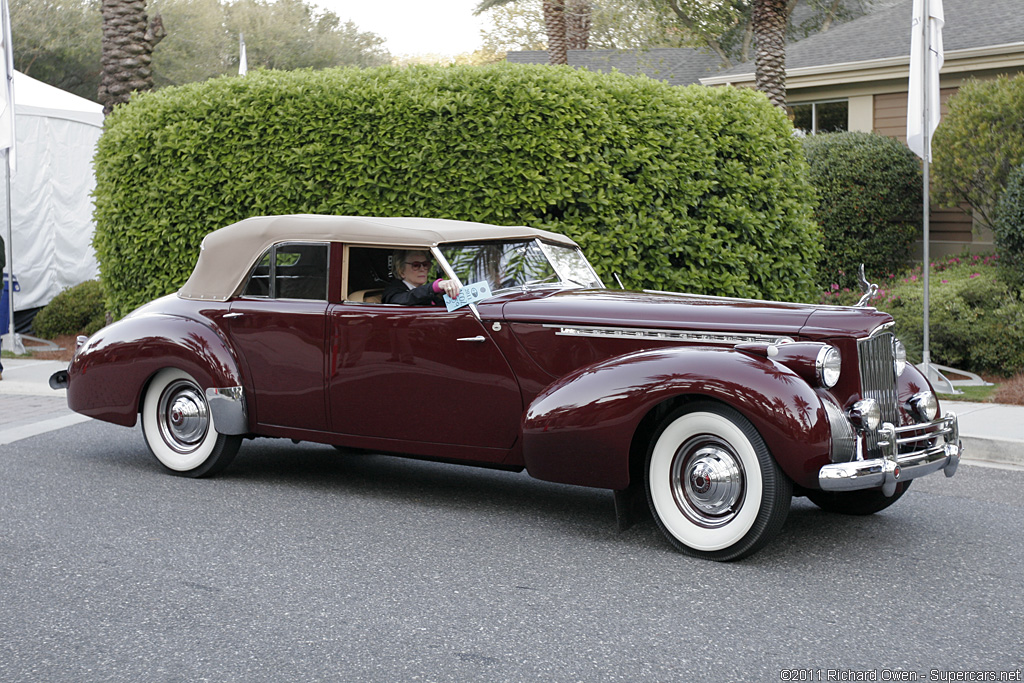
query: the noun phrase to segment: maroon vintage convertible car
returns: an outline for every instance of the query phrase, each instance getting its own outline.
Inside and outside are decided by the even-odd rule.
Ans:
[[[955,415],[939,416],[937,398],[925,378],[907,361],[890,316],[869,307],[812,306],[659,292],[607,290],[573,241],[548,231],[445,220],[298,215],[247,219],[207,235],[192,276],[180,291],[144,306],[80,343],[72,363],[50,382],[66,389],[70,408],[83,414],[129,427],[140,417],[148,447],[168,471],[187,476],[211,475],[227,466],[246,437],[282,437],[370,451],[520,470],[540,479],[614,490],[621,523],[646,502],[668,540],[684,553],[719,560],[737,559],[758,550],[782,527],[793,495],[805,495],[826,510],[868,515],[897,501],[914,478],[940,470],[952,477],[962,452]],[[407,306],[379,303],[398,248],[417,248],[432,255],[436,274],[461,282],[464,292],[453,306]],[[458,404],[458,419],[441,416],[429,406],[440,400]]]

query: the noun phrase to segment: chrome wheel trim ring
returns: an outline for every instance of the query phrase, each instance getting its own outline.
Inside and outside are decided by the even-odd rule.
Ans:
[[[201,390],[191,382],[179,379],[170,383],[162,393],[159,400],[157,417],[159,432],[164,443],[176,453],[189,454],[201,446],[211,427],[211,422],[208,404]]]
[[[680,511],[693,523],[704,528],[718,528],[731,522],[742,506],[745,486],[745,479],[741,460],[726,441],[712,435],[698,435],[684,442],[676,452],[671,464],[670,483],[673,498]]]

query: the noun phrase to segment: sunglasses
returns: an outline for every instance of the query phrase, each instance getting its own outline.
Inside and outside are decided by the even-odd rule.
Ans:
[[[432,266],[430,261],[408,261],[404,264],[411,267],[415,269],[428,269]]]

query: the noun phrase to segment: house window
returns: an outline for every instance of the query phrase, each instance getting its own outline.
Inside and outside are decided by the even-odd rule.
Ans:
[[[846,99],[794,104],[786,108],[793,123],[794,129],[805,135],[812,135],[820,133],[840,132],[848,130],[849,105]]]

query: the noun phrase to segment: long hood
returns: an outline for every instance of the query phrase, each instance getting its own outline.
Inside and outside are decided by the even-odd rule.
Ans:
[[[891,316],[871,308],[835,307],[647,291],[595,290],[565,290],[556,292],[535,292],[501,303],[501,317],[510,322],[528,322],[546,324],[748,333],[807,339],[821,339],[840,336],[864,337],[880,325],[891,321]]]

